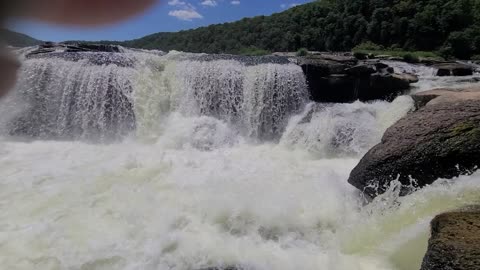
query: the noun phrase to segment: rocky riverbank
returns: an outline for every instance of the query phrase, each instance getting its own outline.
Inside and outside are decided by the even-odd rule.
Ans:
[[[441,89],[424,92],[413,96],[417,106],[418,110],[406,116],[387,130],[381,142],[367,153],[351,173],[349,183],[366,193],[369,197],[374,197],[385,192],[393,181],[398,180],[402,185],[402,194],[408,194],[412,189],[425,186],[440,178],[445,178],[449,179],[464,174],[470,174],[479,168],[480,162],[480,87],[465,89]]]
[[[438,89],[419,93],[412,96],[415,102],[416,109],[387,130],[380,144],[370,150],[353,170],[348,181],[364,193],[368,197],[373,198],[385,192],[393,184],[400,185],[401,195],[406,195],[439,179],[453,179],[460,175],[468,175],[478,170],[480,163],[480,86],[461,89]],[[435,217],[431,224],[431,237],[421,270],[445,270],[449,269],[466,270],[480,269],[480,257],[478,251],[480,247],[480,212],[478,207],[445,213]]]

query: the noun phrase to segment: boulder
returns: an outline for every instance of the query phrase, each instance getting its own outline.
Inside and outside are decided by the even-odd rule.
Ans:
[[[297,62],[302,68],[306,76],[311,80],[322,77],[331,75],[332,74],[344,74],[346,69],[351,67],[347,64],[330,60],[319,59],[311,58],[302,58]]]
[[[471,88],[469,89],[442,89],[424,92],[414,96],[418,110],[409,114],[387,130],[382,138],[381,143],[372,148],[352,171],[348,181],[369,196],[374,197],[385,192],[392,182],[398,179],[402,185],[400,194],[405,195],[411,192],[411,187],[422,187],[430,184],[440,178],[450,179],[459,175],[470,174],[477,169],[480,164],[480,88]]]
[[[374,64],[376,69],[379,70],[381,70],[389,68],[390,67],[386,64],[382,62],[375,62]]]
[[[388,73],[376,73],[371,75],[370,78],[368,88],[361,84],[358,97],[361,101],[377,100],[378,99],[384,100],[391,101],[397,96],[402,94],[411,87],[408,78],[407,78],[400,74],[393,74],[386,72]]]
[[[354,77],[344,74],[333,74],[327,76],[321,77],[314,80],[310,79],[308,82],[310,87],[311,99],[318,102],[345,102],[351,101],[356,99],[355,88],[356,80]]]
[[[345,74],[334,74],[318,78],[313,81],[309,80],[311,99],[318,102],[331,102],[335,103],[350,102],[357,100],[365,101],[378,100],[384,100],[391,101],[406,90],[408,90],[410,83],[408,79],[399,74],[379,73],[375,73],[369,76],[356,76]]]
[[[344,71],[349,75],[361,77],[367,77],[376,72],[376,69],[372,66],[368,65],[360,64],[347,69]]]
[[[421,270],[478,270],[480,267],[480,212],[478,208],[469,209],[442,214],[434,218],[431,224],[431,237],[429,241],[428,249],[422,265]]]
[[[409,73],[404,73],[400,74],[394,74],[395,77],[401,79],[410,83],[415,83],[419,82],[419,79],[417,75]]]
[[[298,63],[302,68],[306,76],[312,101],[320,102],[327,102],[344,103],[353,102],[357,100],[365,101],[378,100],[386,100],[390,101],[399,95],[410,89],[410,83],[419,81],[414,75],[400,74],[395,74],[393,69],[386,64],[378,62],[365,61],[358,64],[347,56],[337,56],[341,61],[326,60],[323,55],[322,58],[316,57],[299,58]],[[334,60],[334,57],[329,58]]]
[[[460,63],[452,62],[454,63],[446,63],[436,64],[431,67],[433,67],[438,69],[437,74],[437,76],[468,76],[473,75],[473,67],[469,65]]]

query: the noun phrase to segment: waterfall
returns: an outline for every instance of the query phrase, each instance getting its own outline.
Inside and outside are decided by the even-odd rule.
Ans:
[[[190,270],[230,266],[254,270],[328,269],[335,270],[404,270],[419,269],[429,236],[429,222],[439,213],[478,202],[480,191],[480,173],[461,177],[453,181],[440,179],[430,186],[402,198],[394,187],[367,205],[356,189],[347,183],[349,174],[365,152],[380,141],[385,130],[413,108],[413,100],[407,96],[399,97],[391,103],[380,101],[368,103],[336,104],[309,103],[303,70],[284,59],[197,55],[175,52],[167,54],[124,49],[122,54],[102,53],[58,53],[21,57],[24,62],[16,90],[0,103],[0,261],[1,269],[50,270],[70,269],[81,270]],[[421,90],[434,83],[445,86],[446,80],[436,80],[425,72],[417,86]],[[406,72],[417,66],[402,65]]]
[[[22,101],[28,104],[26,110],[9,123],[9,135],[25,136],[37,138],[94,140],[101,139],[118,139],[135,128],[135,119],[132,107],[131,68],[119,67],[115,64],[99,66],[90,64],[85,60],[74,62],[53,58],[49,59],[32,59],[24,62],[15,95],[16,102]]]
[[[91,141],[99,140],[104,141],[121,139],[138,128],[138,134],[149,136],[157,136],[163,119],[171,113],[178,112],[186,116],[207,116],[216,118],[236,128],[241,133],[250,138],[271,140],[278,139],[286,126],[290,116],[300,111],[306,103],[308,96],[305,79],[300,68],[292,64],[282,64],[266,63],[254,65],[248,65],[237,60],[189,60],[188,55],[181,57],[169,55],[165,56],[140,52],[127,52],[123,59],[116,54],[104,53],[96,53],[93,58],[88,54],[52,54],[47,58],[35,57],[25,60],[17,89],[17,96],[30,107],[13,120],[8,127],[10,135],[57,139],[77,139]]]
[[[403,96],[398,98],[391,103],[380,101],[369,103],[356,102],[352,104],[320,104],[310,103],[302,113],[291,118],[289,125],[283,135],[281,142],[282,144],[307,150],[316,156],[322,158],[345,157],[351,157],[360,156],[364,154],[374,145],[381,140],[381,138],[386,129],[392,125],[413,108],[413,100],[409,97]]]
[[[252,66],[247,66],[237,61],[220,60],[207,62],[191,61],[184,61],[178,64],[180,87],[180,95],[176,106],[180,111],[193,115],[208,115],[225,121],[237,127],[245,134],[250,137],[262,139],[273,139],[281,135],[290,116],[299,111],[309,98],[304,77],[300,68],[292,64],[287,65],[273,64],[263,64]]]

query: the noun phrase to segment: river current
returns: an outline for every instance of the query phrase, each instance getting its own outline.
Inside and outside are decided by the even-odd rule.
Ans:
[[[427,244],[430,220],[438,213],[478,202],[480,191],[480,173],[454,180],[443,180],[405,197],[399,197],[396,187],[367,205],[358,191],[347,183],[349,173],[369,148],[379,142],[384,131],[414,108],[409,96],[401,96],[391,103],[315,104],[308,102],[305,78],[297,65],[267,63],[250,65],[234,60],[199,61],[177,53],[160,56],[129,52],[136,64],[130,68],[113,64],[98,66],[82,61],[74,63],[55,58],[25,60],[17,90],[0,104],[2,137],[0,149],[0,269],[21,270],[193,270],[216,266],[233,266],[255,270],[404,270],[419,269]],[[451,86],[453,78],[438,79],[426,68],[397,64],[396,69],[420,68],[421,79],[414,91],[426,90],[432,86]]]

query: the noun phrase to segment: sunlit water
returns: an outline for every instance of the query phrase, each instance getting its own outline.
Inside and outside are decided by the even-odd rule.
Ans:
[[[391,104],[385,102],[326,105],[306,103],[299,87],[304,86],[296,67],[274,65],[246,67],[238,62],[170,62],[158,69],[145,65],[130,73],[121,68],[103,67],[132,77],[133,94],[136,128],[128,137],[107,144],[87,140],[104,130],[96,126],[86,126],[74,140],[57,140],[71,134],[59,124],[71,113],[60,110],[64,118],[53,118],[45,113],[43,120],[54,125],[33,125],[46,139],[21,139],[5,135],[0,145],[0,269],[91,270],[190,270],[213,266],[237,266],[254,270],[328,269],[337,270],[404,270],[419,269],[426,248],[431,217],[441,212],[477,202],[480,191],[480,174],[449,181],[442,180],[409,196],[400,198],[394,188],[367,206],[358,192],[347,183],[349,173],[366,151],[379,141],[385,129],[412,109],[413,101],[408,97],[400,97]],[[185,69],[196,65],[215,73],[215,78],[226,75],[214,83],[192,69],[187,75]],[[274,94],[281,90],[284,95],[273,101],[288,105],[282,107],[266,101],[256,103],[263,94]],[[231,90],[229,95],[238,98],[238,102],[207,91],[206,87]],[[67,93],[63,84],[53,79],[49,91]],[[276,73],[288,78],[288,84],[271,83]],[[73,123],[96,119],[101,123],[105,120],[82,114]],[[18,112],[13,111],[2,116],[4,122],[10,122]],[[61,108],[61,101],[46,102],[53,108]],[[17,95],[14,104],[24,104]],[[193,81],[205,83],[200,88]],[[33,74],[37,79],[44,75]],[[8,104],[2,104],[4,112]]]

